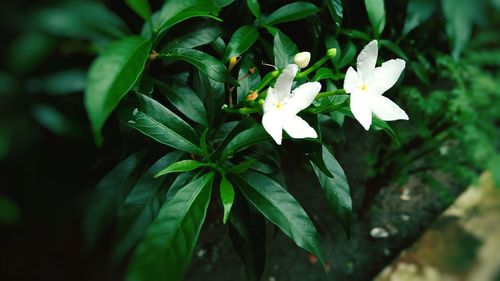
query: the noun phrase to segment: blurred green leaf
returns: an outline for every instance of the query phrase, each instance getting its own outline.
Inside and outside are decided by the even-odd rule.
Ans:
[[[166,167],[162,169],[153,176],[155,177],[159,177],[170,173],[187,172],[192,171],[201,167],[205,166],[207,164],[194,160],[183,160],[173,163]]]
[[[312,160],[311,163],[325,194],[330,206],[332,209],[336,218],[340,221],[344,228],[348,237],[350,236],[351,219],[352,211],[352,203],[349,186],[344,171],[338,162],[328,149],[323,144],[322,149],[322,157],[327,169],[333,177],[331,177],[323,172]]]
[[[107,40],[116,39],[124,36],[128,33],[126,24],[118,16],[108,9],[102,3],[95,1],[66,1],[63,5],[47,8],[43,8],[36,13],[32,19],[34,26],[54,36],[78,39],[99,40]]]
[[[141,94],[136,94],[127,99],[122,108],[122,105],[119,112],[122,119],[131,127],[159,142],[177,149],[198,155],[200,155],[202,152],[199,146],[199,138],[193,128],[174,113],[155,100]]]
[[[10,199],[6,197],[2,196],[0,196],[0,225],[9,225],[14,223],[19,220],[20,216],[20,211],[17,205]]]
[[[405,21],[403,31],[403,35],[407,35],[410,31],[417,27],[424,22],[428,20],[437,9],[438,7],[438,2],[435,0],[409,0],[407,6]]]
[[[353,41],[347,41],[343,48],[342,49],[342,56],[338,64],[339,69],[340,68],[344,68],[346,66],[351,65],[355,57],[357,51],[356,46],[351,42]]]
[[[336,27],[339,28],[341,25],[343,17],[343,9],[342,0],[327,0],[325,1],[327,5],[331,15]]]
[[[43,78],[43,82],[44,84],[43,88],[46,93],[54,95],[62,95],[80,92],[84,91],[86,84],[86,74],[84,70],[78,69],[70,69],[48,75]]]
[[[248,7],[251,12],[257,19],[260,18],[261,14],[260,6],[258,0],[247,0],[246,2]]]
[[[446,19],[446,31],[449,38],[452,51],[452,56],[457,61],[459,57],[469,40],[472,32],[473,19],[472,18],[472,12],[475,8],[474,6],[476,1],[466,0],[460,5],[457,5],[456,1],[450,0],[441,0],[441,3],[444,15]]]
[[[233,79],[235,78],[230,77],[225,66],[218,60],[212,56],[200,51],[193,49],[180,48],[176,48],[160,53],[160,57],[167,59],[180,60],[186,61],[196,67],[210,78],[214,80],[222,83],[227,82],[235,85],[239,84]]]
[[[293,57],[298,53],[298,49],[295,43],[287,36],[283,33],[279,31],[274,37],[274,49],[273,47],[275,66],[279,68],[283,68],[287,65],[293,61]]]
[[[186,86],[182,86],[170,84],[168,85],[159,81],[155,81],[156,86],[179,111],[187,117],[192,120],[204,126],[208,126],[207,113],[203,104],[196,93],[194,93],[192,89]]]
[[[244,25],[237,29],[231,38],[227,46],[224,57],[225,60],[228,60],[233,57],[238,56],[242,54],[252,46],[259,37],[259,33],[255,27],[247,25]]]
[[[354,29],[343,29],[342,32],[344,34],[350,38],[355,39],[359,39],[367,42],[371,40],[371,37],[366,33],[362,31]]]
[[[184,153],[176,151],[167,154],[158,160],[144,172],[137,182],[132,188],[125,200],[123,205],[119,209],[119,216],[118,227],[119,234],[114,246],[112,254],[112,263],[116,264],[125,257],[125,256],[141,238],[145,234],[147,229],[157,215],[164,200],[165,190],[161,187],[165,185],[166,176],[156,180],[154,176],[160,169],[178,160]]]
[[[410,60],[409,59],[408,57],[400,47],[396,44],[389,40],[378,40],[379,45],[388,49],[398,56],[406,61]]]
[[[225,225],[227,221],[234,201],[235,195],[234,189],[232,185],[225,176],[223,176],[220,183],[220,195],[224,210],[223,221]]]
[[[317,257],[321,264],[323,264],[323,258],[319,246],[319,236],[314,225],[307,214],[296,200],[280,185],[268,177],[262,174],[254,172],[248,172],[239,176],[232,176],[231,178],[251,204],[263,214],[266,218],[277,226],[300,247],[313,254]]]
[[[39,32],[29,32],[23,34],[16,38],[14,40],[7,48],[6,61],[9,70],[17,74],[26,74],[33,71],[43,63],[51,54],[55,50],[56,42],[54,39]]]
[[[157,217],[138,246],[133,255],[126,276],[126,281],[155,280],[159,280],[180,281],[188,267],[200,231],[205,219],[207,209],[209,204],[214,174],[209,173],[193,181],[179,190],[170,201],[163,205]]]
[[[151,46],[151,42],[138,36],[129,36],[113,44],[100,56],[92,63],[88,75],[87,87],[84,96],[85,107],[90,119],[95,139],[97,144],[102,144],[101,130],[106,120],[123,97],[132,87],[139,78],[149,54]]]
[[[38,104],[31,107],[31,112],[36,121],[44,127],[56,135],[64,137],[75,138],[82,137],[78,127],[69,119],[60,112],[51,106],[46,104]]]
[[[134,174],[141,158],[141,154],[135,153],[130,156],[121,162],[103,178],[99,182],[96,187],[88,206],[83,220],[85,245],[87,249],[93,248],[96,244],[98,237],[109,225],[111,221],[114,217],[118,208],[124,200],[126,195],[136,180]]]
[[[216,26],[205,26],[203,27],[198,27],[194,30],[179,37],[169,40],[167,44],[162,48],[161,52],[166,52],[171,49],[178,48],[189,48],[187,49],[193,48],[211,43],[219,37],[221,33],[220,27]]]
[[[318,7],[311,3],[305,2],[295,2],[286,5],[276,10],[268,16],[264,18],[263,23],[269,25],[273,25],[281,23],[293,21],[302,19],[314,14],[320,11]]]
[[[386,20],[386,15],[384,3],[384,0],[364,0],[365,4],[368,15],[369,20],[372,26],[374,31],[375,37],[379,38],[378,37],[383,31],[385,26]]]
[[[146,21],[150,20],[151,16],[151,8],[149,4],[148,0],[125,0],[128,6],[142,18]]]

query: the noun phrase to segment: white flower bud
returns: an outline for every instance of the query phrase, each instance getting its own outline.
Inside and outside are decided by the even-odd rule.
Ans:
[[[299,52],[301,53],[297,53],[294,57],[294,62],[299,68],[303,68],[307,67],[310,61],[311,55],[309,52]]]

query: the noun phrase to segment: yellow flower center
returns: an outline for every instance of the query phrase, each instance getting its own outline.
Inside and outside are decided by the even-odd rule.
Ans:
[[[363,91],[367,91],[367,86],[368,85],[364,84],[361,86],[361,90]]]
[[[279,110],[281,110],[283,108],[284,104],[281,102],[280,102],[276,104],[276,108]]]

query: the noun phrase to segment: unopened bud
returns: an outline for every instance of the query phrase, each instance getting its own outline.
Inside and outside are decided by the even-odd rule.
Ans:
[[[294,57],[294,62],[299,68],[303,68],[307,67],[310,61],[311,55],[309,52],[299,52],[301,53],[297,53]]]
[[[278,77],[279,73],[279,70],[273,70],[275,71],[271,72],[272,77]]]
[[[337,49],[335,48],[330,48],[332,49],[328,49],[327,52],[327,56],[331,58],[335,57],[337,52]]]
[[[260,105],[263,105],[265,101],[264,99],[259,99],[258,102]]]
[[[247,95],[246,99],[248,100],[246,101],[253,101],[258,97],[258,93],[256,91],[252,91],[251,93]]]
[[[152,51],[149,55],[149,60],[151,60],[151,61],[155,59],[159,56],[159,53],[154,50],[152,50]]]
[[[239,61],[239,57],[235,56],[233,57],[231,57],[229,61],[229,64],[228,71],[231,71],[238,62]]]

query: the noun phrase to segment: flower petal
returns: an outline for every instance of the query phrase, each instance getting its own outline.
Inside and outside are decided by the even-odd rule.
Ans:
[[[273,88],[269,87],[267,91],[266,98],[264,102],[263,107],[264,113],[269,111],[273,109],[278,102],[275,92]]]
[[[398,80],[402,72],[405,67],[405,61],[401,59],[393,59],[383,63],[380,67],[375,68],[375,78],[371,84],[369,85],[369,89],[371,93],[380,95],[391,88]]]
[[[353,93],[356,89],[360,89],[362,85],[362,82],[359,77],[357,72],[351,67],[350,66],[346,73],[344,81],[344,87],[343,85],[344,90],[348,93]]]
[[[283,119],[283,114],[281,114],[276,111],[269,111],[263,114],[262,123],[264,127],[267,132],[275,141],[278,145],[281,145],[282,141],[282,125],[284,118]]]
[[[287,117],[283,124],[283,128],[287,133],[290,137],[299,139],[302,138],[317,138],[318,136],[315,130],[304,120],[298,116],[294,115],[296,116]]]
[[[372,112],[379,118],[386,121],[401,120],[408,120],[409,118],[405,111],[403,110],[396,104],[386,97],[382,96],[374,95],[370,95],[369,102],[369,106]]]
[[[295,77],[298,70],[298,66],[294,64],[288,64],[282,72],[277,79],[275,84],[274,87],[274,91],[277,96],[277,99],[280,101],[284,100],[290,94],[294,77]]]
[[[373,79],[378,53],[378,44],[376,40],[372,40],[369,44],[365,46],[358,56],[357,59],[357,66],[356,66],[358,74],[360,78],[365,84],[369,84]]]
[[[292,96],[289,101],[286,105],[286,109],[289,114],[295,115],[302,110],[308,107],[314,100],[314,99],[321,89],[321,84],[318,82],[308,82],[303,84],[298,87],[292,92]]]
[[[372,114],[370,108],[368,104],[369,103],[368,96],[369,94],[361,92],[355,92],[350,94],[350,109],[354,116],[358,121],[365,129],[365,130],[369,130],[372,120]]]

